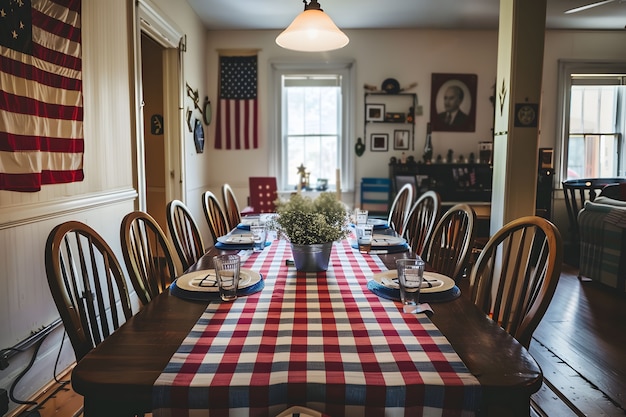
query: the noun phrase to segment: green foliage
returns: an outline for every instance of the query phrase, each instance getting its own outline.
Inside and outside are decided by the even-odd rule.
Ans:
[[[348,236],[349,230],[347,225],[348,213],[343,203],[337,200],[335,193],[322,193],[315,200],[295,193],[288,201],[279,202],[276,209],[278,216],[271,221],[269,226],[278,232],[279,236],[285,238],[294,244],[318,244],[340,240]]]

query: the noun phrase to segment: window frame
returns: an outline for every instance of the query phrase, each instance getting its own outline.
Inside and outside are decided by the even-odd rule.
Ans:
[[[355,161],[354,152],[351,152],[353,144],[351,139],[354,135],[355,127],[355,113],[356,109],[355,100],[355,66],[353,60],[332,60],[327,62],[277,61],[270,62],[271,71],[268,96],[270,101],[269,109],[274,115],[269,117],[270,122],[268,146],[269,150],[269,174],[278,178],[279,191],[285,191],[284,181],[287,177],[287,173],[283,174],[282,136],[282,75],[313,74],[339,74],[342,78],[342,117],[340,134],[342,142],[340,147],[341,151],[341,186],[343,191],[354,192],[354,167]]]
[[[558,102],[557,107],[560,120],[557,124],[556,135],[557,140],[555,146],[559,156],[555,168],[555,172],[557,175],[557,181],[554,188],[562,188],[562,181],[567,178],[567,159],[568,161],[567,137],[569,134],[569,128],[571,89],[572,83],[571,79],[573,74],[626,74],[626,62],[588,61],[581,61],[559,60],[558,67],[558,90],[557,94]],[[621,146],[621,163],[619,164],[621,171],[624,171],[626,159],[626,148]],[[626,126],[617,126],[622,134],[621,140],[624,141],[624,132]],[[626,111],[622,108],[622,112]]]

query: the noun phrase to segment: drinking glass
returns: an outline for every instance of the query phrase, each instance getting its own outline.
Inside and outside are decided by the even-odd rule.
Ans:
[[[419,303],[420,290],[422,283],[425,262],[418,256],[415,258],[409,258],[397,259],[396,263],[401,300],[404,305],[412,305],[417,306]]]
[[[240,274],[240,257],[237,255],[219,255],[213,257],[214,266],[218,283],[220,296],[223,301],[234,301],[237,297],[237,291]]]
[[[356,227],[357,240],[359,251],[362,253],[369,253],[371,249],[371,246],[373,238],[373,226],[368,224],[357,224]]]
[[[253,248],[254,252],[261,252],[265,247],[266,242],[267,238],[267,227],[262,224],[258,224],[250,226],[250,230],[253,236],[253,241],[254,243]]]
[[[355,224],[358,225],[362,224],[366,224],[368,219],[368,210],[363,210],[358,208],[356,209],[355,210]]]

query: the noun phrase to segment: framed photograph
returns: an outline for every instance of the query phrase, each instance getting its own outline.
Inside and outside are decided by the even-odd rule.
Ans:
[[[409,148],[410,134],[409,130],[394,130],[394,150],[408,150]]]
[[[473,132],[476,128],[476,108],[477,74],[453,74],[433,73],[431,83],[431,111],[430,120],[432,131],[444,131]]]
[[[384,133],[374,133],[372,134],[371,135],[371,151],[387,151],[388,149],[388,134]]]
[[[372,122],[377,121],[381,122],[384,121],[385,113],[385,104],[366,104],[366,121]]]

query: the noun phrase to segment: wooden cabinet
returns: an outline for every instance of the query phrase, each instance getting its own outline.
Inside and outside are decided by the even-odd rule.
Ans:
[[[419,163],[408,163],[404,164],[390,163],[389,169],[392,188],[391,199],[404,183],[410,182],[415,185],[417,197],[427,190],[433,190],[440,194],[442,202],[446,205],[459,202],[491,202],[493,169],[491,164],[464,163],[429,164]]]

